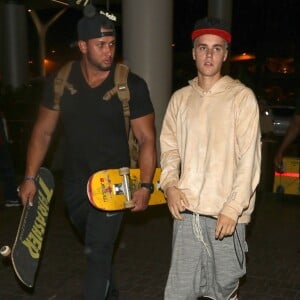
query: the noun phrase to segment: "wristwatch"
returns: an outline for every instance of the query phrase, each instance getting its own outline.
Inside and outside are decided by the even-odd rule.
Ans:
[[[140,186],[141,188],[145,188],[149,190],[151,194],[152,193],[154,192],[154,187],[153,183],[141,183]]]

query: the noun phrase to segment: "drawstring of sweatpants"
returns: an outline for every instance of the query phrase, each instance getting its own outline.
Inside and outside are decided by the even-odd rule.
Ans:
[[[209,251],[208,247],[204,240],[201,227],[200,220],[200,215],[195,213],[193,213],[193,218],[192,222],[194,234],[198,240],[202,242],[204,245],[207,252],[209,256],[210,258],[211,256],[211,255]]]

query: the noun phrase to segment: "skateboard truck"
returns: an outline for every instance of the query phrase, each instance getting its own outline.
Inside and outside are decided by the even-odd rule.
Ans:
[[[124,203],[125,208],[132,208],[136,205],[135,204],[131,199],[132,194],[131,196],[130,182],[130,178],[129,173],[130,175],[130,169],[127,167],[123,167],[119,169],[119,173],[123,178],[123,191],[126,199]]]

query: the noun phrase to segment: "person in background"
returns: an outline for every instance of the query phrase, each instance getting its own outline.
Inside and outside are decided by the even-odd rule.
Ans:
[[[189,85],[178,90],[172,95],[164,118],[160,137],[161,149],[161,165],[162,171],[160,183],[165,194],[170,212],[174,219],[172,256],[170,269],[165,289],[165,300],[196,299],[203,297],[214,299],[237,299],[239,280],[246,272],[246,263],[245,254],[247,247],[245,236],[245,227],[250,221],[255,204],[255,193],[260,177],[261,148],[260,141],[259,108],[253,91],[239,81],[227,76],[222,76],[221,69],[228,56],[228,47],[231,41],[229,26],[222,20],[214,18],[205,18],[197,21],[191,36],[193,44],[192,54],[197,70],[197,76],[189,81]]]
[[[21,206],[21,203],[17,193],[17,188],[16,177],[13,160],[11,156],[9,145],[9,141],[8,130],[6,120],[3,112],[0,110],[0,177],[2,181],[4,190],[4,203],[5,207],[16,207]]]
[[[283,156],[286,151],[293,142],[299,137],[300,133],[300,98],[299,91],[296,95],[296,105],[295,112],[290,124],[284,137],[275,155],[274,161],[276,169],[284,171],[283,170],[283,166],[282,162]],[[298,149],[298,153],[299,155],[299,151]]]
[[[72,91],[65,89],[58,109],[54,102],[54,82],[55,74],[48,79],[37,120],[34,126],[28,149],[25,177],[21,185],[19,194],[24,204],[32,200],[36,190],[34,182],[38,171],[42,163],[59,119],[61,118],[64,132],[65,144],[64,199],[72,222],[84,240],[87,269],[84,287],[84,299],[91,300],[118,299],[118,293],[114,284],[112,268],[112,258],[115,244],[123,216],[123,212],[108,213],[94,208],[89,202],[86,191],[86,185],[89,178],[94,172],[105,169],[115,169],[123,167],[129,167],[130,158],[122,104],[117,95],[113,95],[110,101],[104,101],[103,96],[114,87],[114,77],[116,65],[114,59],[116,48],[116,33],[114,23],[103,14],[96,14],[92,16],[84,16],[78,23],[77,29],[78,37],[78,46],[81,53],[81,59],[73,63],[67,82],[73,87]],[[156,157],[154,112],[146,82],[138,76],[130,72],[128,78],[128,85],[130,92],[130,123],[139,145],[139,167],[141,171],[141,186],[133,195],[134,207],[133,212],[143,211],[147,208],[152,188],[152,180],[156,165]]]

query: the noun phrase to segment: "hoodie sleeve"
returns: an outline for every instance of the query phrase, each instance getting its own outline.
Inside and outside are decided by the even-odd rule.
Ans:
[[[252,91],[247,88],[242,91],[237,97],[237,101],[235,103],[236,133],[235,137],[236,164],[236,172],[230,196],[224,204],[221,214],[223,214],[235,220],[237,220],[244,210],[248,208],[251,199],[254,195],[254,193],[260,178],[261,160],[261,140],[259,120],[259,111],[256,99]]]
[[[180,164],[180,157],[178,144],[177,137],[177,128],[176,117],[178,113],[178,108],[175,101],[176,97],[173,95],[170,101],[165,114],[164,118],[160,137],[161,155],[161,165],[162,171],[160,179],[161,188],[165,191],[169,187],[173,186],[177,186],[179,180]]]

